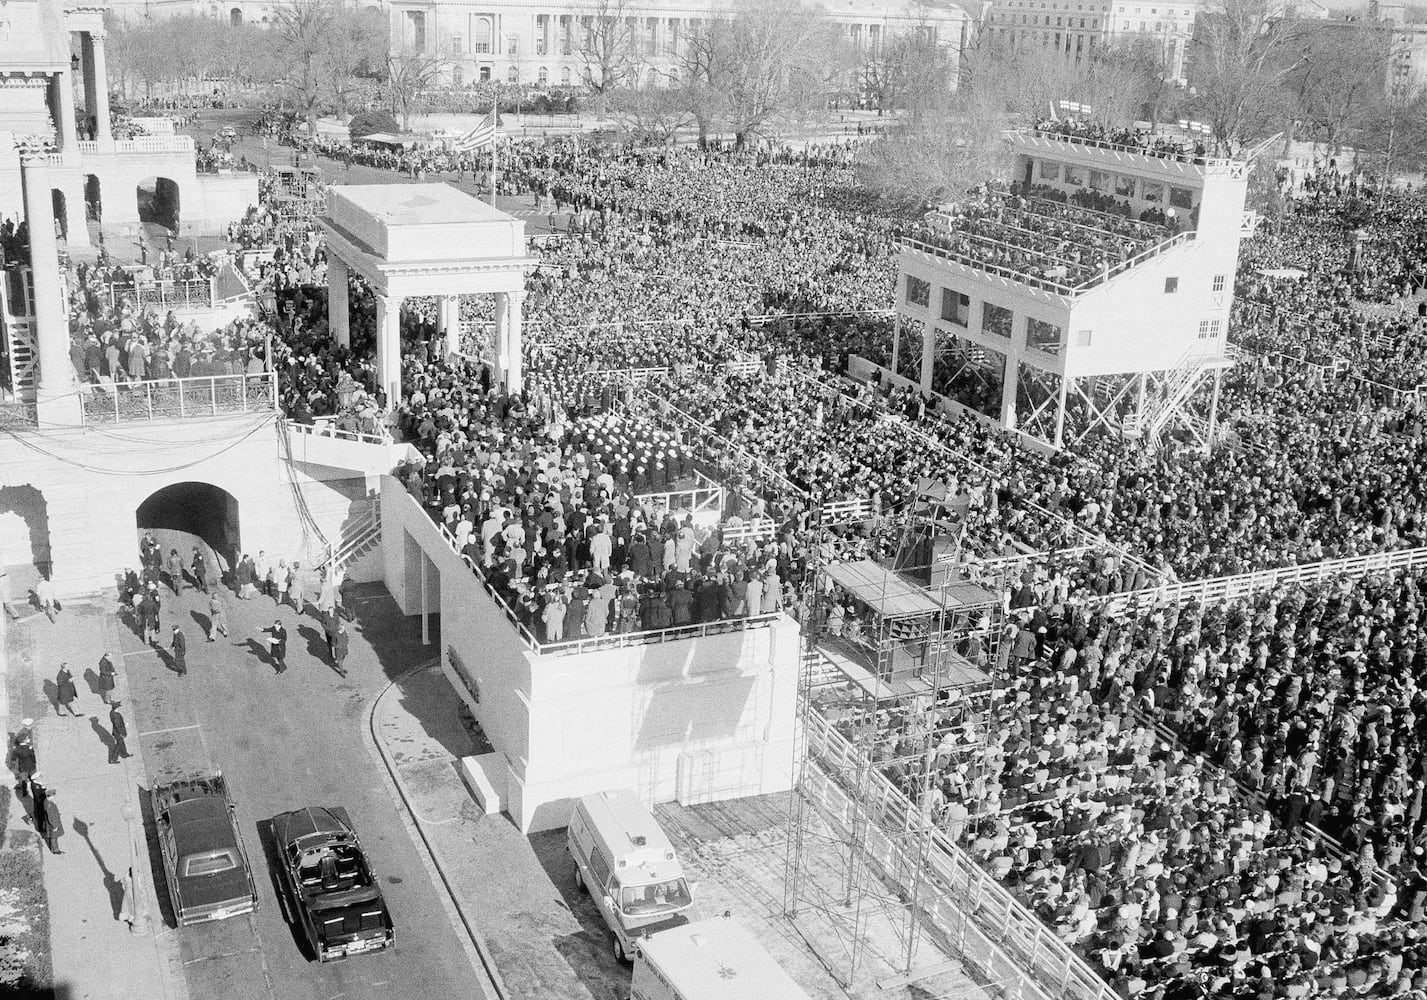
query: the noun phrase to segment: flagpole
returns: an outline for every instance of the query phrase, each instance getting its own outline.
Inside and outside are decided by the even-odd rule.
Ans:
[[[490,204],[494,207],[496,190],[496,176],[498,149],[498,137],[495,131],[498,119],[498,88],[493,91],[491,119],[492,130],[491,139],[491,150]]]

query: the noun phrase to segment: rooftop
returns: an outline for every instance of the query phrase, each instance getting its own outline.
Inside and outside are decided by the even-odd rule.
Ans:
[[[388,225],[456,225],[477,222],[509,221],[512,217],[488,204],[445,184],[392,185],[377,184],[373,185],[341,185],[328,188],[334,199],[343,201]]]

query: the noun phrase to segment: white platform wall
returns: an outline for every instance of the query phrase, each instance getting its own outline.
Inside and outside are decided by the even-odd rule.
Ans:
[[[406,614],[440,613],[440,661],[454,688],[469,705],[509,769],[505,791],[508,812],[524,832],[565,826],[575,797],[613,787],[632,787],[648,802],[697,803],[786,790],[792,785],[799,637],[797,624],[785,616],[768,625],[693,639],[565,655],[531,653],[495,601],[446,542],[428,516],[391,477],[383,477],[382,516],[387,587]]]
[[[286,462],[273,414],[240,416],[39,431],[0,438],[0,487],[33,487],[33,491],[6,490],[0,517],[0,554],[6,563],[26,562],[31,557],[52,561],[54,583],[60,597],[88,594],[113,586],[116,572],[138,565],[136,511],[155,491],[177,483],[198,482],[218,486],[237,499],[241,547],[246,552],[309,561],[320,549],[297,509],[295,482],[318,529],[334,540],[369,486],[377,486],[360,471],[315,470]]]

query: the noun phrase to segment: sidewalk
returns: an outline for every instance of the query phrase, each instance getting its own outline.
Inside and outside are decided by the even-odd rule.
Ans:
[[[472,928],[484,960],[495,967],[500,995],[513,1000],[623,1000],[629,996],[629,970],[613,959],[606,935],[589,933],[572,911],[573,885],[557,886],[556,877],[569,882],[562,839],[539,834],[543,852],[504,815],[486,816],[467,790],[456,767],[458,757],[476,752],[459,715],[460,700],[435,664],[404,673],[373,703],[372,729],[409,810],[455,900],[463,920]]]
[[[92,684],[103,651],[117,648],[113,619],[98,606],[68,603],[53,625],[40,613],[9,624],[5,645],[7,671],[28,672],[39,770],[63,821],[58,855],[43,850],[42,867],[48,900],[55,990],[70,1000],[188,1000],[176,933],[163,924],[153,897],[154,883],[141,824],[132,834],[122,810],[132,805],[136,824],[140,824],[139,794],[147,779],[137,749],[132,710],[122,707],[130,727],[129,750],[136,755],[121,763],[108,764],[108,711]],[[73,706],[81,717],[57,716],[52,699],[55,672],[67,660],[80,696]],[[130,864],[149,920],[146,930],[133,934],[121,917]],[[117,663],[119,700],[128,695],[124,664]]]

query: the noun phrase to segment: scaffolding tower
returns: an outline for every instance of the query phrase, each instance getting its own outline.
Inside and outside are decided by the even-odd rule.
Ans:
[[[783,910],[844,988],[851,988],[864,968],[871,941],[869,922],[880,911],[896,930],[896,946],[881,946],[879,957],[899,975],[912,976],[929,910],[953,890],[934,876],[930,862],[938,820],[934,807],[944,771],[957,774],[966,792],[979,785],[992,716],[990,709],[1004,610],[999,593],[942,573],[935,589],[915,581],[931,578],[928,570],[892,570],[870,560],[824,563],[813,568],[808,591],[799,687],[799,734],[794,765],[798,783],[790,810]],[[833,927],[838,947],[830,949],[807,922],[816,920]],[[912,804],[911,811],[894,807],[888,786],[900,787]],[[967,830],[978,826],[973,794],[967,794]]]

